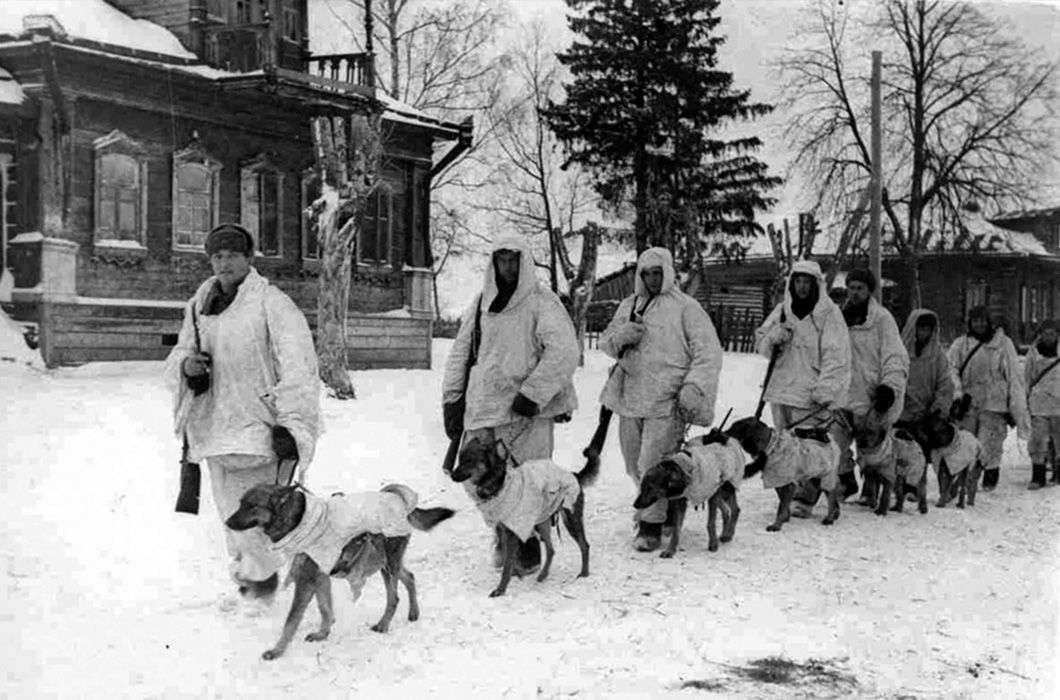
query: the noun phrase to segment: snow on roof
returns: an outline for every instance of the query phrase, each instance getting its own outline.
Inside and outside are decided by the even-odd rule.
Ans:
[[[24,94],[19,84],[14,79],[12,75],[0,67],[0,104],[22,105],[24,98]]]
[[[51,24],[47,16],[58,22],[64,32],[69,36],[118,46],[188,59],[194,59],[195,55],[186,50],[175,36],[163,27],[147,20],[134,19],[102,0],[1,0],[0,5],[0,35],[22,36],[28,24],[39,25]]]

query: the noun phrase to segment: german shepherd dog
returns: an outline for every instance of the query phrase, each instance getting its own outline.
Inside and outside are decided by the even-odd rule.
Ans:
[[[347,541],[330,570],[325,573],[314,559],[304,552],[294,554],[287,582],[295,582],[295,592],[281,635],[275,646],[263,653],[263,659],[272,660],[282,655],[292,639],[312,599],[316,597],[321,617],[321,628],[305,637],[306,641],[314,642],[326,640],[335,619],[332,600],[330,576],[347,579],[355,602],[360,595],[365,580],[377,572],[381,574],[386,588],[387,600],[384,614],[371,629],[382,634],[387,631],[398,606],[397,580],[404,584],[409,596],[409,621],[418,620],[419,612],[414,575],[404,565],[403,560],[411,535],[391,536],[370,532],[361,532]],[[226,526],[238,532],[260,526],[273,544],[281,541],[300,526],[307,511],[307,499],[324,500],[304,491],[301,487],[261,484],[251,488],[242,496],[238,510],[226,520]],[[408,524],[419,530],[427,531],[453,516],[456,511],[446,508],[412,508],[407,515]],[[377,492],[381,500],[407,487],[390,485]]]
[[[734,422],[724,433],[736,440],[753,461],[746,466],[743,478],[750,478],[761,471],[766,488],[775,488],[779,501],[775,521],[766,528],[770,532],[780,531],[783,524],[790,519],[790,505],[800,482],[810,484],[819,495],[823,484],[832,483],[832,488],[827,489],[829,508],[822,525],[831,525],[840,517],[839,492],[842,488],[837,478],[838,460],[838,448],[824,430],[809,430],[782,431],[780,440],[774,440],[776,431],[757,418],[747,417]],[[795,460],[784,454],[784,449],[794,448]]]
[[[854,442],[858,449],[858,460],[861,464],[862,474],[865,481],[864,490],[867,496],[867,504],[879,516],[886,516],[889,507],[894,480],[892,476],[895,471],[895,462],[893,442],[887,445],[889,429],[877,420],[863,422],[854,432]],[[902,490],[895,489],[899,495],[899,503],[902,499]]]
[[[938,481],[939,495],[936,507],[943,508],[956,496],[958,508],[964,508],[966,499],[969,506],[974,506],[979,478],[982,474],[981,449],[977,438],[970,433],[961,429],[952,421],[936,410],[914,428],[914,434],[920,443],[929,449],[935,457]],[[956,454],[946,455],[947,451],[959,448],[962,442],[969,446],[967,450],[969,459],[965,460]]]
[[[516,518],[529,530],[537,533],[545,547],[546,557],[536,581],[543,582],[548,576],[554,555],[554,549],[549,528],[561,516],[565,527],[580,549],[582,566],[578,578],[589,576],[589,549],[584,526],[584,488],[592,484],[598,475],[600,463],[599,455],[588,453],[586,466],[575,475],[547,460],[531,460],[510,470],[508,466],[509,456],[502,442],[476,437],[467,441],[460,451],[457,465],[449,474],[456,483],[470,482],[469,492],[487,521],[496,520],[501,537],[503,567],[500,581],[489,597],[504,596],[510,582],[521,537],[510,528]],[[560,500],[549,498],[551,494],[530,492],[533,486],[549,480],[553,489],[565,489],[567,496]],[[514,500],[507,498],[506,483],[512,479],[513,471],[519,471],[518,479],[527,478]],[[530,513],[520,509],[530,506]],[[533,520],[532,524],[526,521],[527,516]]]
[[[668,455],[647,470],[641,480],[638,494],[633,506],[638,509],[646,508],[660,500],[668,500],[668,522],[672,522],[672,533],[668,545],[659,556],[672,559],[678,547],[689,500],[688,496],[693,477],[681,464],[689,465],[694,459],[689,451],[684,451],[684,458],[680,454]],[[718,481],[714,493],[701,493],[698,497],[705,497],[708,509],[707,523],[708,541],[708,551],[715,552],[719,547],[719,542],[726,543],[733,539],[740,512],[734,483],[723,476],[720,464],[703,464],[702,468],[716,471],[712,479]],[[726,444],[728,437],[718,432],[694,438],[686,444],[686,448],[716,444]],[[719,539],[716,529],[716,519],[719,509],[722,516],[722,532]]]
[[[893,434],[896,463],[895,494],[896,498],[891,510],[899,513],[903,512],[903,506],[906,490],[914,486],[906,483],[906,470],[919,470],[920,476],[915,485],[915,489],[919,513],[924,514],[928,513],[926,455],[914,436],[908,428],[897,428]]]

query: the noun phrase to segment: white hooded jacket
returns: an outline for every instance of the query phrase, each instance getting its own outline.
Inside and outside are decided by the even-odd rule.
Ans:
[[[866,415],[872,408],[876,388],[881,385],[889,386],[894,392],[894,402],[884,416],[884,423],[891,426],[901,415],[904,405],[904,396],[909,370],[909,357],[896,323],[892,315],[874,299],[870,297],[865,323],[849,327],[851,358],[851,379],[846,407],[855,415]]]
[[[282,425],[293,434],[299,453],[299,470],[309,466],[321,428],[318,364],[313,341],[305,316],[289,297],[252,269],[238,288],[234,301],[218,315],[203,315],[203,302],[216,281],[213,275],[202,284],[187,305],[177,344],[166,359],[165,378],[174,398],[174,428],[178,438],[187,433],[191,461],[227,454],[272,455],[271,426]],[[195,332],[192,317],[193,306],[197,320],[200,348],[212,357],[210,389],[198,397],[187,387],[182,368],[184,359],[195,352]]]
[[[756,332],[757,352],[771,358],[774,346],[769,340],[778,325],[791,330],[791,339],[780,347],[774,370],[764,394],[764,399],[770,403],[808,409],[820,406],[842,407],[846,400],[850,381],[850,351],[849,336],[841,311],[828,296],[825,281],[818,264],[812,261],[801,260],[795,262],[785,285],[784,301],[776,306]],[[818,284],[818,297],[813,310],[800,320],[792,313],[791,274],[809,274]]]
[[[465,391],[465,370],[471,348],[477,310],[481,299],[480,327],[481,335],[477,362],[471,369],[466,388],[465,431],[507,424],[518,418],[510,409],[519,392],[538,405],[540,417],[552,417],[571,411],[578,406],[572,380],[581,354],[570,317],[557,296],[537,281],[532,255],[523,238],[508,237],[497,240],[490,253],[504,249],[520,251],[519,279],[515,291],[503,309],[495,313],[488,310],[498,292],[493,264],[487,267],[482,293],[466,311],[447,359],[442,391],[444,403],[455,403]]]
[[[979,343],[977,339],[968,335],[959,336],[951,345],[948,352],[954,387],[954,398],[958,399],[966,393],[972,396],[972,404],[976,409],[1000,413],[1010,413],[1016,422],[1019,439],[1027,439],[1030,434],[1030,420],[1023,374],[1019,371],[1017,352],[1012,342],[1001,328],[997,328],[989,340],[971,354]]]
[[[668,250],[656,247],[644,251],[638,260],[635,275],[635,294],[623,300],[607,328],[600,336],[599,348],[617,361],[601,393],[601,404],[623,417],[660,418],[674,416],[679,391],[685,383],[697,387],[702,397],[702,405],[695,410],[697,424],[710,425],[713,417],[723,353],[714,325],[700,303],[677,288],[672,257]],[[646,329],[638,345],[622,348],[616,336],[620,328],[628,323],[634,309]],[[641,277],[642,270],[657,266],[663,269],[663,282],[659,294],[651,300]]]

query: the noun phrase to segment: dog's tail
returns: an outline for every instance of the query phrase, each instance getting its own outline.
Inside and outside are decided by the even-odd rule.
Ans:
[[[600,467],[600,458],[599,453],[587,450],[585,454],[587,459],[585,467],[575,475],[580,487],[584,488],[593,484],[598,476]]]
[[[422,531],[428,531],[432,529],[437,525],[452,517],[456,511],[448,508],[440,507],[435,508],[414,508],[408,516],[408,520],[413,527]]]
[[[744,478],[746,479],[752,477],[763,470],[766,462],[766,453],[761,453],[751,462],[745,465]]]

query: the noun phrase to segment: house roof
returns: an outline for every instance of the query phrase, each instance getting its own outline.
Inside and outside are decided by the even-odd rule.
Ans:
[[[4,105],[21,106],[25,100],[25,96],[18,82],[14,80],[13,76],[2,68],[0,68],[0,105]]]
[[[237,87],[242,85],[254,88],[269,79],[262,70],[243,73],[220,70],[202,63],[197,56],[184,48],[176,36],[163,27],[147,20],[135,19],[102,0],[0,0],[0,38],[25,39],[32,29],[49,28],[55,41],[78,50],[107,55],[122,60],[171,69]],[[409,124],[428,130],[444,140],[457,139],[461,129],[459,124],[436,118],[390,97],[382,91],[357,86],[359,95],[346,95],[363,99],[369,95],[383,103],[383,118],[389,122]],[[337,98],[334,89],[317,90],[312,75],[277,69],[273,81],[295,83],[306,90],[316,91],[331,99]],[[23,94],[16,81],[6,87],[0,75],[0,105]]]
[[[1050,218],[1056,216],[1060,216],[1060,205],[1042,208],[1005,212],[992,218],[991,221],[995,222],[1023,220],[1041,218]]]
[[[82,39],[176,58],[196,60],[196,56],[183,47],[177,37],[163,27],[147,20],[133,18],[103,0],[3,0],[0,4],[0,36],[21,37],[30,27],[51,26],[56,33],[75,39]]]

